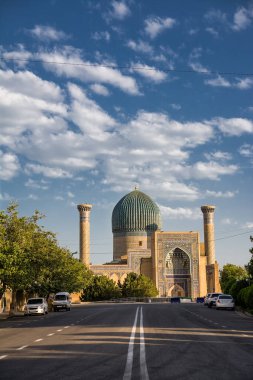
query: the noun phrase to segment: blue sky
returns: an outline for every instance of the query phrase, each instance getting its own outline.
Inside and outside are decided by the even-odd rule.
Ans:
[[[75,206],[80,203],[93,203],[91,218],[91,263],[102,263],[112,259],[111,213],[118,200],[137,185],[144,192],[151,196],[161,208],[164,231],[200,231],[203,241],[201,204],[215,204],[216,257],[221,266],[229,262],[244,266],[249,260],[250,236],[253,232],[252,197],[253,138],[253,49],[253,2],[241,1],[148,0],[110,1],[53,0],[35,1],[1,0],[0,7],[0,149],[1,209],[5,209],[11,200],[19,201],[21,214],[30,215],[36,208],[47,216],[42,224],[56,233],[60,244],[74,252],[79,250],[78,212]]]

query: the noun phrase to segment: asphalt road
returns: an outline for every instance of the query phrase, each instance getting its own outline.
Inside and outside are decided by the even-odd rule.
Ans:
[[[86,380],[111,379],[121,379],[125,380],[136,379],[150,380],[177,379],[192,380],[217,379],[242,380],[253,379],[253,319],[237,312],[209,309],[201,304],[103,304],[75,305],[70,312],[49,313],[45,316],[19,317],[0,321],[0,380],[57,379],[79,379]]]

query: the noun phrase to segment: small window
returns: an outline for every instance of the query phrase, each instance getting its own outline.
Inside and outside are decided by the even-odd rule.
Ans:
[[[142,241],[139,241],[139,246],[142,246]]]

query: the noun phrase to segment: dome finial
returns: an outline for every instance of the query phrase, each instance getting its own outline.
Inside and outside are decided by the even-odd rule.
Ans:
[[[138,185],[135,185],[134,190],[136,191],[137,190],[138,191],[139,190]]]

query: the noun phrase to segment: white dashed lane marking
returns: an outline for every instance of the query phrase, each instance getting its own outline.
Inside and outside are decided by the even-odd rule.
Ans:
[[[52,336],[56,333],[49,333],[51,334],[47,334],[47,336]]]
[[[23,349],[28,347],[28,345],[23,345],[25,346],[22,346],[16,349],[19,350],[23,350]]]
[[[38,338],[40,339],[37,339],[33,342],[39,342],[43,340],[42,338]]]
[[[1,360],[7,357],[7,355],[2,355],[1,357],[0,355],[0,360]]]

